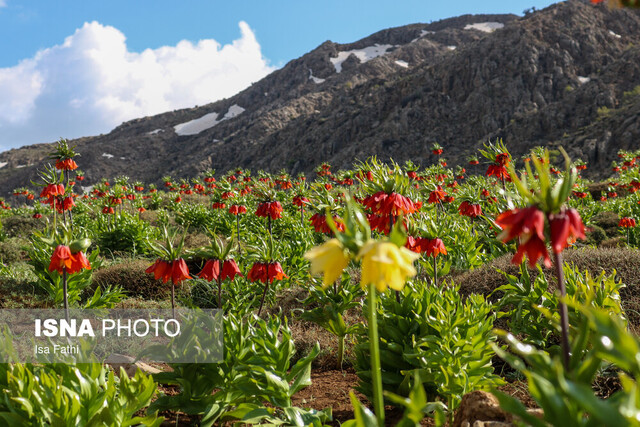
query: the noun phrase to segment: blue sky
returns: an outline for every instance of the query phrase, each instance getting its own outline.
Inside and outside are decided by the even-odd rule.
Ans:
[[[52,141],[62,136],[69,138],[107,132],[123,120],[213,101],[229,96],[327,40],[343,43],[351,42],[385,28],[419,22],[428,22],[468,13],[521,13],[530,7],[543,8],[555,2],[536,0],[485,1],[465,0],[444,2],[423,0],[399,1],[363,1],[251,0],[247,1],[153,0],[0,0],[0,38],[3,42],[0,51],[0,150],[29,143]]]

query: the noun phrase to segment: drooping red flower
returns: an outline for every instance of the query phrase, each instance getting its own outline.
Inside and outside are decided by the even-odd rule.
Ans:
[[[624,217],[620,219],[618,226],[626,228],[631,228],[636,227],[636,221],[634,218],[628,217]]]
[[[219,265],[219,261],[211,259],[207,260],[204,266],[198,276],[199,277],[208,281],[217,281],[220,272]]]
[[[186,279],[191,279],[188,268],[184,259],[180,258],[175,260],[171,264],[171,279],[174,285],[178,285]]]
[[[221,273],[221,280],[229,279],[234,281],[235,276],[243,276],[234,259],[224,260]]]
[[[578,198],[582,199],[587,197],[587,193],[585,192],[574,191],[572,192],[575,197]]]
[[[139,207],[137,210],[141,213],[146,211],[147,210],[143,207]]]
[[[477,204],[473,204],[467,201],[463,201],[460,205],[458,209],[460,215],[466,216],[471,218],[475,218],[482,215],[482,210],[481,205]]]
[[[247,210],[245,206],[241,205],[231,205],[229,209],[229,213],[236,215],[242,214],[247,212]]]
[[[508,166],[510,162],[510,158],[508,153],[500,153],[496,155],[496,163],[503,166]]]
[[[64,269],[70,270],[73,262],[71,251],[69,246],[63,245],[58,245],[55,249],[52,255],[50,260],[49,271],[51,272],[55,270],[60,274],[62,274]]]
[[[328,224],[326,220],[326,216],[322,214],[316,213],[310,217],[310,221],[314,228],[315,232],[328,234],[332,233],[332,231]],[[333,219],[337,229],[342,232],[345,228],[340,218],[334,216]]]
[[[549,217],[551,237],[551,245],[555,253],[559,253],[571,243],[575,242],[577,238],[586,239],[584,226],[577,210],[571,208],[569,209],[563,209],[560,213],[550,215]]]
[[[35,213],[33,216],[33,218],[37,219],[42,218],[42,214],[38,213]]]
[[[445,246],[443,242],[440,238],[436,238],[432,239],[421,238],[420,247],[423,248],[423,252],[425,252],[427,256],[431,256],[436,257],[441,254],[447,255],[447,251]]]
[[[517,237],[520,239],[518,250],[512,260],[513,263],[517,264],[521,263],[524,255],[528,256],[530,265],[533,267],[541,256],[544,257],[544,262],[547,267],[551,267],[551,261],[544,242],[544,232],[545,218],[544,213],[535,206],[531,206],[521,209],[517,208],[503,213],[496,218],[496,223],[504,230],[498,235],[498,239],[507,242]]]
[[[438,185],[436,189],[430,192],[427,202],[432,204],[442,202],[445,198],[447,194],[442,188],[442,186]]]
[[[161,279],[163,283],[167,283],[171,279],[171,275],[172,267],[170,263],[161,259],[157,259],[152,265],[144,271],[149,274],[153,274],[155,280]]]
[[[257,209],[255,214],[259,217],[269,217],[272,219],[282,218],[281,214],[283,210],[280,202],[276,201],[270,202],[264,202],[259,205]]]
[[[408,236],[407,237],[407,242],[405,243],[405,247],[410,250],[417,253],[421,253],[422,252],[420,244],[420,238],[416,238],[410,235]]]
[[[414,203],[408,198],[397,193],[388,194],[382,191],[381,191],[367,197],[362,201],[363,205],[371,210],[375,214],[383,216],[390,216],[388,215],[398,216],[402,214],[410,214],[415,212],[416,210]]]
[[[480,164],[479,163],[479,161],[477,160],[470,160],[469,163],[469,165],[473,165],[472,166]]]
[[[82,270],[82,269],[86,269],[90,270],[91,266],[88,260],[83,252],[80,251],[74,254],[71,254],[71,258],[72,262],[70,267],[67,272],[70,274],[73,274]]]
[[[300,207],[304,206],[305,204],[309,203],[309,201],[306,197],[297,195],[299,196],[295,196],[292,200],[293,205]]]
[[[63,170],[74,170],[78,168],[78,167],[76,163],[73,159],[67,159],[63,160],[58,160],[55,165],[56,169]]]
[[[510,176],[506,167],[500,164],[490,164],[487,171],[485,176],[494,176],[498,179],[508,181],[510,181]]]
[[[63,199],[63,204],[62,209],[65,211],[71,210],[72,208],[76,206],[73,197],[67,197]]]
[[[443,149],[436,149],[432,150],[432,152],[434,155],[441,155],[443,153]]]
[[[258,262],[257,262],[252,265],[250,270],[247,275],[247,277],[251,282],[260,281],[263,283],[266,283],[268,279],[267,270],[267,264]]]
[[[212,209],[224,209],[226,206],[226,204],[221,202],[214,202],[212,205]]]
[[[45,187],[44,187],[39,197],[43,198],[46,197],[63,195],[65,192],[64,186],[61,184],[49,184]]]
[[[268,282],[271,283],[275,280],[281,280],[288,277],[284,272],[279,262],[264,263],[256,261],[247,275],[247,277],[251,282],[260,281],[264,283]]]

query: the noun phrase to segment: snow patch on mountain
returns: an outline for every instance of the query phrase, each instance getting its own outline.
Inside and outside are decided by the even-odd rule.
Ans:
[[[337,58],[329,58],[335,68],[337,73],[340,73],[342,69],[342,63],[352,54],[356,56],[362,64],[370,60],[388,53],[386,52],[396,46],[387,44],[382,45],[378,44],[372,46],[369,46],[363,49],[356,49],[347,51],[339,52]]]
[[[309,70],[309,79],[313,81],[314,83],[319,84],[323,83],[326,80],[324,79],[313,76],[312,70],[310,68]]]
[[[394,61],[397,65],[404,68],[408,68],[409,65],[408,62],[401,60],[398,60]]]
[[[199,118],[183,123],[174,126],[175,133],[181,136],[194,135],[211,128],[222,122],[236,117],[245,111],[245,109],[235,104],[230,107],[225,115],[222,119],[218,120],[219,114],[214,112],[205,115]]]
[[[473,29],[485,32],[490,33],[496,30],[504,27],[504,23],[494,22],[485,22],[481,23],[468,24],[463,28],[466,30]]]
[[[590,77],[587,77],[579,76],[577,77],[580,83],[583,84],[587,83],[591,80]]]
[[[149,135],[154,135],[165,131],[162,129],[156,129],[147,133]]]
[[[618,34],[610,30],[609,29],[609,34],[610,34],[615,37],[619,39],[620,37],[621,39],[621,35]]]
[[[106,157],[110,159],[114,157],[114,155],[106,153],[104,153],[103,152],[102,157]]]

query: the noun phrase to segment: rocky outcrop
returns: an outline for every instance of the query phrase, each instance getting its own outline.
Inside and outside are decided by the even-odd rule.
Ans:
[[[466,164],[466,157],[491,139],[502,138],[516,158],[535,146],[564,146],[572,156],[588,161],[591,176],[606,174],[619,149],[636,149],[640,134],[640,13],[629,10],[614,10],[582,0],[570,0],[519,17],[512,15],[468,15],[428,24],[416,24],[384,30],[356,42],[343,45],[327,41],[233,97],[210,104],[125,122],[108,134],[76,140],[80,166],[86,173],[86,186],[105,176],[127,175],[136,180],[158,182],[164,175],[193,176],[212,168],[222,172],[237,166],[274,171],[286,169],[293,173],[309,173],[323,160],[340,169],[371,155],[428,166],[435,161],[428,148],[435,140],[443,146],[450,165]],[[0,153],[0,192],[4,194],[36,177],[36,171],[45,161],[51,145],[41,144]],[[245,110],[203,131],[188,135],[176,133],[175,126],[217,112],[219,120],[240,107]]]

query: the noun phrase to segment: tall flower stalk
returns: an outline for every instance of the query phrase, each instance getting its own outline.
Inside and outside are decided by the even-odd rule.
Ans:
[[[378,425],[383,427],[385,419],[377,319],[377,292],[384,292],[389,288],[398,291],[402,290],[407,278],[412,277],[417,273],[412,263],[420,256],[404,247],[407,240],[402,221],[398,221],[387,239],[375,240],[371,239],[371,230],[365,216],[356,206],[351,197],[346,195],[346,213],[343,218],[345,229],[341,232],[331,217],[326,218],[336,237],[307,252],[305,256],[311,263],[311,273],[324,275],[324,285],[328,286],[334,282],[351,260],[361,261],[361,287],[368,291],[368,311],[367,315],[373,396],[373,405]]]
[[[511,262],[518,264],[521,263],[525,254],[529,259],[530,266],[534,266],[539,258],[543,258],[546,266],[550,267],[551,263],[546,244],[548,235],[553,253],[560,297],[559,307],[561,334],[562,357],[565,368],[569,369],[570,356],[568,311],[565,300],[566,290],[562,262],[562,251],[578,238],[585,239],[584,226],[576,209],[566,207],[565,203],[570,195],[578,173],[571,163],[566,153],[561,149],[566,161],[565,173],[554,184],[547,150],[542,159],[532,155],[531,162],[526,163],[526,174],[519,178],[510,166],[510,176],[522,198],[528,206],[524,208],[515,208],[501,214],[496,219],[496,223],[503,230],[498,237],[504,242],[518,238],[518,249]],[[530,189],[526,178],[535,176],[529,163],[534,163],[539,189]]]

